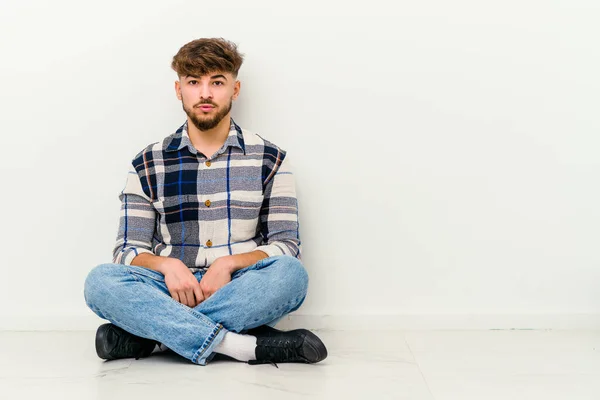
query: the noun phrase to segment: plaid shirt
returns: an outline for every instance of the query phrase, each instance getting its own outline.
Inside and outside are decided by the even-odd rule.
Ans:
[[[129,265],[138,254],[147,253],[179,259],[194,272],[209,267],[218,257],[260,250],[269,256],[290,255],[300,259],[301,246],[299,237],[298,212],[294,178],[289,168],[285,151],[257,135],[241,128],[231,118],[229,135],[220,150],[210,159],[195,149],[188,135],[187,120],[176,132],[159,142],[151,144],[137,154],[132,162],[124,188],[120,194],[121,208],[118,234],[113,252],[113,262]]]

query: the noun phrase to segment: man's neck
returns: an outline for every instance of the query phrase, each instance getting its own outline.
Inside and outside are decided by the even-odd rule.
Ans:
[[[215,152],[222,147],[228,137],[230,128],[230,113],[221,120],[217,126],[209,130],[204,131],[200,130],[188,119],[188,123],[187,125],[189,137],[193,145],[198,151],[202,152],[205,156],[210,157]]]

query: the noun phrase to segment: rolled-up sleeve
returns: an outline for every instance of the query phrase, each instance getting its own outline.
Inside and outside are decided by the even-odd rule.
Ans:
[[[294,176],[291,170],[287,155],[286,155],[273,177],[266,185],[264,193],[264,199],[260,215],[260,231],[263,238],[263,244],[254,249],[262,251],[269,256],[288,255],[301,259],[301,243],[299,234],[298,205],[296,194]]]
[[[152,250],[152,241],[155,233],[156,215],[156,211],[153,206],[150,199],[143,190],[138,175],[132,165],[127,175],[125,187],[119,195],[121,203],[120,215],[118,232],[115,245],[113,249],[113,263],[129,265],[136,256],[143,253],[147,253],[154,254]]]

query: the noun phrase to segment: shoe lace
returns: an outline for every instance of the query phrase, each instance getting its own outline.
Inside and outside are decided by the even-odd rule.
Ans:
[[[298,355],[297,350],[299,343],[299,338],[265,338],[265,342],[261,345],[265,347],[265,361],[270,363],[278,367],[274,360],[287,361],[299,361],[303,359]]]

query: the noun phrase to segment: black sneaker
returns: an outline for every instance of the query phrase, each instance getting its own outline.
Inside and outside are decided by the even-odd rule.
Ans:
[[[327,357],[327,351],[325,346],[321,340],[313,333],[305,329],[300,329],[289,331],[281,331],[265,325],[249,330],[247,334],[257,336],[257,346],[255,352],[256,360],[251,360],[247,363],[253,365],[259,364],[274,363],[277,367],[276,363],[316,363],[323,360]]]
[[[146,357],[151,354],[158,342],[148,339],[139,337],[130,333],[111,323],[107,323],[99,327],[96,334],[95,345],[97,354],[101,359],[110,360],[126,358],[135,358],[136,360],[142,357]]]

